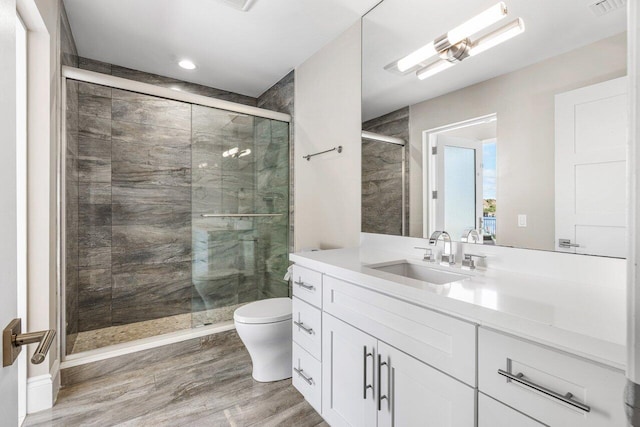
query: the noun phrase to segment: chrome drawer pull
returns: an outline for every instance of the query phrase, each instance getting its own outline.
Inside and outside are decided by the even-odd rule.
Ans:
[[[524,374],[520,373],[515,375],[501,369],[497,372],[508,379],[519,383],[563,402],[586,412],[590,412],[590,408],[589,406],[576,401],[572,399],[573,396],[570,392],[563,395],[536,384],[524,378]]]
[[[312,285],[308,285],[299,279],[298,281],[294,281],[294,285],[295,284],[303,288],[311,291],[315,290],[315,287]]]
[[[373,353],[367,352],[367,346],[364,346],[363,351],[363,360],[364,370],[363,375],[364,379],[363,390],[363,399],[367,400],[367,392],[368,388],[373,390],[373,385],[371,384],[367,384],[367,361],[369,356],[373,357]]]
[[[296,321],[295,321],[292,323],[300,328],[310,335],[314,334],[314,332],[312,328],[309,328],[304,325],[304,323]]]
[[[313,385],[313,379],[312,377],[308,377],[304,375],[304,371],[301,369],[295,368],[294,366],[293,370],[306,382],[310,385]]]
[[[387,374],[390,379],[390,372],[388,363],[381,360],[381,356],[379,353],[377,356],[378,361],[377,372],[378,397],[377,408],[378,411],[381,411],[382,407],[382,400],[387,399],[390,408],[391,404],[388,395],[382,395],[381,378],[381,370],[382,366],[387,366]]]

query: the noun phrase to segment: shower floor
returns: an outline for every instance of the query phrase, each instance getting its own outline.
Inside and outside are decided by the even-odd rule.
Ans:
[[[183,314],[162,318],[82,332],[78,333],[72,351],[68,354],[75,354],[113,345],[189,329],[200,326],[231,320],[235,309],[245,304],[236,305],[192,313]]]

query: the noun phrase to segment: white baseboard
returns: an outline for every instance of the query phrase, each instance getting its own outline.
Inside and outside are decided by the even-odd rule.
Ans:
[[[33,377],[27,379],[27,413],[29,414],[52,408],[60,388],[60,365],[59,360],[56,360],[51,368],[50,373]]]

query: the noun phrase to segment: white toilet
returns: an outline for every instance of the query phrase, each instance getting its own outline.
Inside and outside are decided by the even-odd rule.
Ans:
[[[250,303],[235,310],[234,315],[234,321],[237,332],[247,349],[253,363],[253,370],[252,375],[255,380],[261,382],[270,382],[290,378],[292,374],[292,327],[291,323],[292,313],[292,302],[290,298],[271,298]]]

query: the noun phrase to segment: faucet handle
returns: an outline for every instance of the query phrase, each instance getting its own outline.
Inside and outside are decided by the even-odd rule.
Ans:
[[[443,266],[454,266],[455,264],[455,254],[451,253],[449,254],[442,254],[441,256],[441,260],[440,264]]]
[[[483,259],[487,257],[484,255],[474,254],[470,253],[466,253],[462,262],[462,269],[469,270],[474,270],[476,267],[475,262],[473,258],[476,258]]]
[[[423,259],[425,261],[431,262],[435,262],[435,256],[433,253],[432,249],[427,247],[413,247],[416,249],[421,249],[425,250],[425,253]]]

